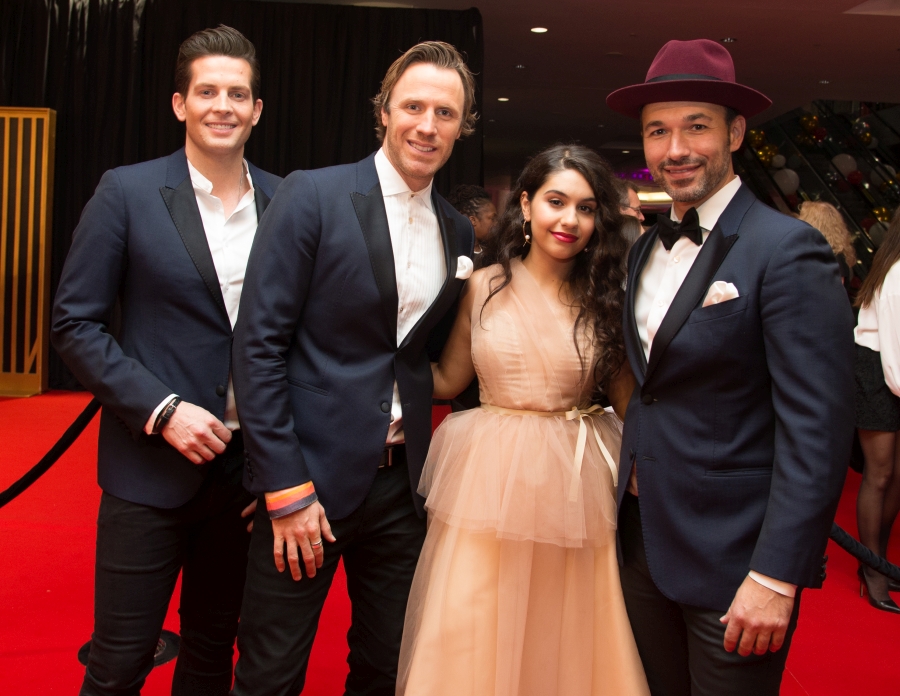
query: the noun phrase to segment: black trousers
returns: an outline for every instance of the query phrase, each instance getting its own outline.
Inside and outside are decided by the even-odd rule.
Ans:
[[[628,615],[653,696],[778,696],[783,672],[792,637],[798,621],[800,595],[798,591],[784,646],[777,652],[743,657],[736,652],[728,653],[723,646],[725,627],[718,619],[726,612],[678,603],[664,596],[651,579],[646,558],[638,499],[626,492],[619,516],[620,534],[625,565],[620,568],[622,586]]]
[[[364,503],[346,519],[330,520],[336,543],[325,542],[323,564],[314,577],[293,581],[289,568],[280,574],[274,566],[272,525],[262,500],[258,506],[251,543],[247,583],[238,638],[239,658],[235,671],[234,696],[295,696],[303,690],[310,652],[322,608],[340,559],[343,558],[352,608],[352,624],[348,634],[350,670],[344,692],[350,696],[394,696],[400,643],[409,591],[426,531],[426,520],[419,518],[413,504],[406,464],[398,464],[379,470]]]
[[[186,504],[176,509],[160,509],[121,500],[104,492],[102,496],[98,519],[95,580],[95,620],[89,660],[80,694],[87,696],[129,696],[138,694],[153,666],[154,653],[179,572],[183,570],[180,602],[181,646],[171,690],[174,696],[225,696],[231,686],[233,650],[239,616],[250,536],[240,513],[254,498],[241,487],[243,443],[237,432],[225,453],[210,463],[207,477],[197,494]]]

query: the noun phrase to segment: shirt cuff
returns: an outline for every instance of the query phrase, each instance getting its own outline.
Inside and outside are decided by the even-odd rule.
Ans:
[[[318,500],[312,481],[301,485],[275,492],[265,494],[267,510],[271,520],[282,517],[304,508],[310,505]]]
[[[155,408],[145,425],[144,432],[148,435],[152,435],[153,428],[160,413],[167,404],[178,395],[174,394],[170,394]]]
[[[793,598],[796,594],[796,585],[775,579],[761,574],[755,571],[751,570],[748,574],[751,579],[763,586],[784,596]]]

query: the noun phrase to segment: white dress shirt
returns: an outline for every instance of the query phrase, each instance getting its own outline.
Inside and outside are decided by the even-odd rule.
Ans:
[[[880,289],[876,292],[871,303],[860,309],[857,326],[854,331],[855,343],[880,353],[885,382],[893,394],[900,396],[900,263],[895,263],[889,270]]]
[[[641,275],[635,298],[635,318],[645,355],[648,359],[653,340],[674,298],[702,248],[689,239],[680,237],[668,252],[658,238]],[[704,242],[727,206],[741,186],[740,177],[736,177],[697,209]],[[678,222],[673,205],[670,214],[671,219]]]
[[[258,223],[257,209],[255,203],[255,191],[247,163],[243,161],[243,172],[250,187],[227,218],[222,201],[212,194],[213,184],[188,161],[188,167],[205,233],[216,271],[221,291],[232,328],[236,323],[246,268]],[[239,427],[231,374],[229,374],[224,425],[233,431]],[[175,395],[166,398],[153,412],[144,430],[149,434],[161,410]]]
[[[397,338],[398,346],[435,300],[446,279],[446,267],[439,223],[431,201],[432,183],[420,191],[413,192],[380,149],[374,159],[386,211],[394,259],[398,299]],[[386,444],[398,444],[404,442],[401,401],[396,381],[394,382],[391,418]]]
[[[676,295],[702,248],[689,239],[680,237],[668,252],[658,238],[641,275],[635,298],[635,318],[645,357],[649,358],[653,340]],[[740,177],[736,177],[697,208],[704,243],[720,217],[741,186]],[[758,573],[751,570],[748,575],[758,583],[780,594],[793,597],[796,591],[796,586]],[[635,464],[628,483],[629,492],[638,495]],[[671,219],[680,223],[673,206],[670,213]]]

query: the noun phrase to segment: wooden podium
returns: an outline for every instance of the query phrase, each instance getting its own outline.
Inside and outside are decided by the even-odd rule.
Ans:
[[[26,396],[40,393],[47,388],[47,368],[49,341],[49,275],[56,113],[52,109],[0,107],[0,268],[0,396]]]

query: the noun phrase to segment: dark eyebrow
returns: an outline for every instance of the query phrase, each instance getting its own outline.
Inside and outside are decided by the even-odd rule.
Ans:
[[[544,195],[555,194],[567,198],[571,197],[562,191],[554,190],[548,190]],[[579,201],[582,203],[588,202],[592,202],[596,203],[597,199],[594,197],[589,197]]]
[[[702,112],[697,113],[688,115],[684,117],[685,121],[691,122],[699,120],[711,120],[713,116]]]

